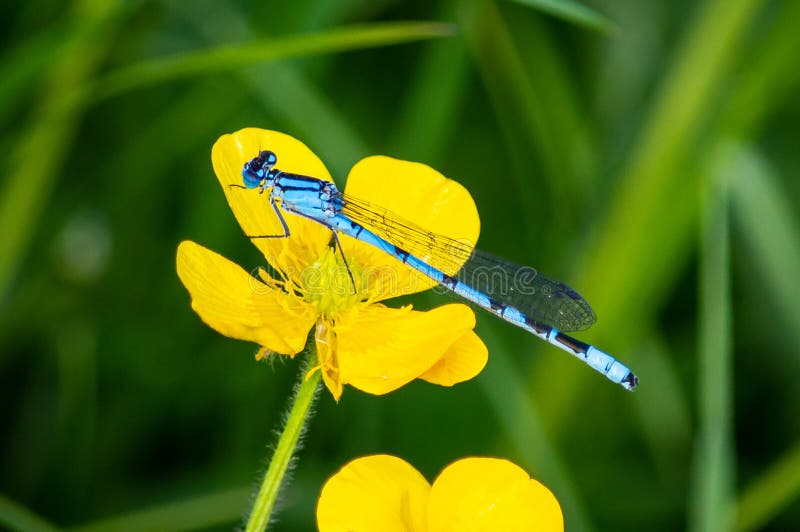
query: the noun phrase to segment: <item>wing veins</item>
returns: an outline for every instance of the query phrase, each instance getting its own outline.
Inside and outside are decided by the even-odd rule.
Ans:
[[[574,290],[565,284],[541,274],[537,270],[508,261],[478,249],[467,243],[430,231],[383,208],[359,199],[342,194],[343,204],[342,213],[386,240],[445,273],[456,277],[470,286],[487,294],[501,302],[514,307],[536,321],[550,325],[564,331],[576,331],[586,329],[595,322],[595,315],[589,304]]]

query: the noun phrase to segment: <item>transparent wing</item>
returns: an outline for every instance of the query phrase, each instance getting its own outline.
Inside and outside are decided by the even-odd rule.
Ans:
[[[562,331],[579,331],[589,327],[595,322],[596,316],[587,301],[574,290],[565,284],[547,277],[531,267],[520,265],[495,256],[476,248],[458,273],[457,278],[475,289],[487,294],[501,302],[514,307],[538,322],[550,325]]]
[[[427,230],[414,223],[404,219],[382,207],[342,194],[343,204],[341,212],[350,219],[364,226],[382,238],[447,274],[453,276],[469,258],[474,247],[474,243],[460,241]]]
[[[519,265],[475,248],[469,243],[463,242],[429,231],[382,208],[343,194],[343,206],[341,212],[352,220],[364,226],[382,238],[449,275],[455,276],[461,281],[501,302],[514,307],[536,321],[550,325],[562,331],[577,331],[585,329],[592,325],[596,318],[590,306],[577,292],[561,282],[549,278],[530,267]]]

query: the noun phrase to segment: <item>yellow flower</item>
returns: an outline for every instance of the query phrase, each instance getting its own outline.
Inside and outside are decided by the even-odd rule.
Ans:
[[[319,223],[282,211],[291,233],[289,238],[255,238],[251,240],[270,264],[274,275],[261,268],[252,276],[231,261],[189,240],[179,244],[176,271],[192,297],[192,306],[207,325],[230,337],[255,342],[261,346],[257,358],[273,353],[293,356],[304,348],[310,328],[314,327],[319,371],[337,401],[346,383],[371,394],[386,394],[417,378],[447,386],[475,377],[486,364],[487,349],[474,332],[475,313],[464,304],[449,304],[424,312],[412,310],[410,305],[396,310],[379,303],[385,299],[430,288],[431,281],[379,250],[349,237],[341,236],[342,249],[355,281],[350,278],[339,251],[331,247],[331,231]],[[432,231],[466,242],[476,242],[480,223],[475,205],[467,190],[427,166],[375,155],[359,161],[348,175],[346,193],[381,206]],[[249,128],[219,138],[212,150],[212,163],[229,204],[246,236],[283,234],[283,227],[268,202],[268,190],[242,189],[242,166],[265,148],[277,153],[279,170],[332,180],[322,162],[301,142],[280,132]]]
[[[369,531],[402,532],[453,532],[526,531],[547,532],[564,531],[563,518],[559,502],[548,489],[515,464],[503,459],[474,457],[462,459],[445,468],[431,486],[419,472],[402,459],[388,455],[375,455],[354,459],[326,481],[319,498],[316,513],[318,529],[322,532]]]

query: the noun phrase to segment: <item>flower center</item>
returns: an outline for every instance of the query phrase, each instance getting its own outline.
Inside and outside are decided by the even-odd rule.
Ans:
[[[323,318],[332,318],[343,311],[368,298],[368,290],[362,279],[362,267],[350,257],[346,265],[339,252],[327,247],[325,253],[313,264],[304,270],[302,278],[303,293],[306,301],[314,305]]]

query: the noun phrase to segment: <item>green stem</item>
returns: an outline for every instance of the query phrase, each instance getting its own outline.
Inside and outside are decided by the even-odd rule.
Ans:
[[[316,350],[312,340],[309,344],[310,352],[306,362],[301,369],[299,382],[295,389],[295,394],[291,401],[292,405],[268,468],[258,493],[255,499],[251,513],[246,526],[246,532],[265,531],[280,489],[301,435],[312,404],[314,400],[320,377],[320,370],[306,379],[307,371],[317,364]]]

